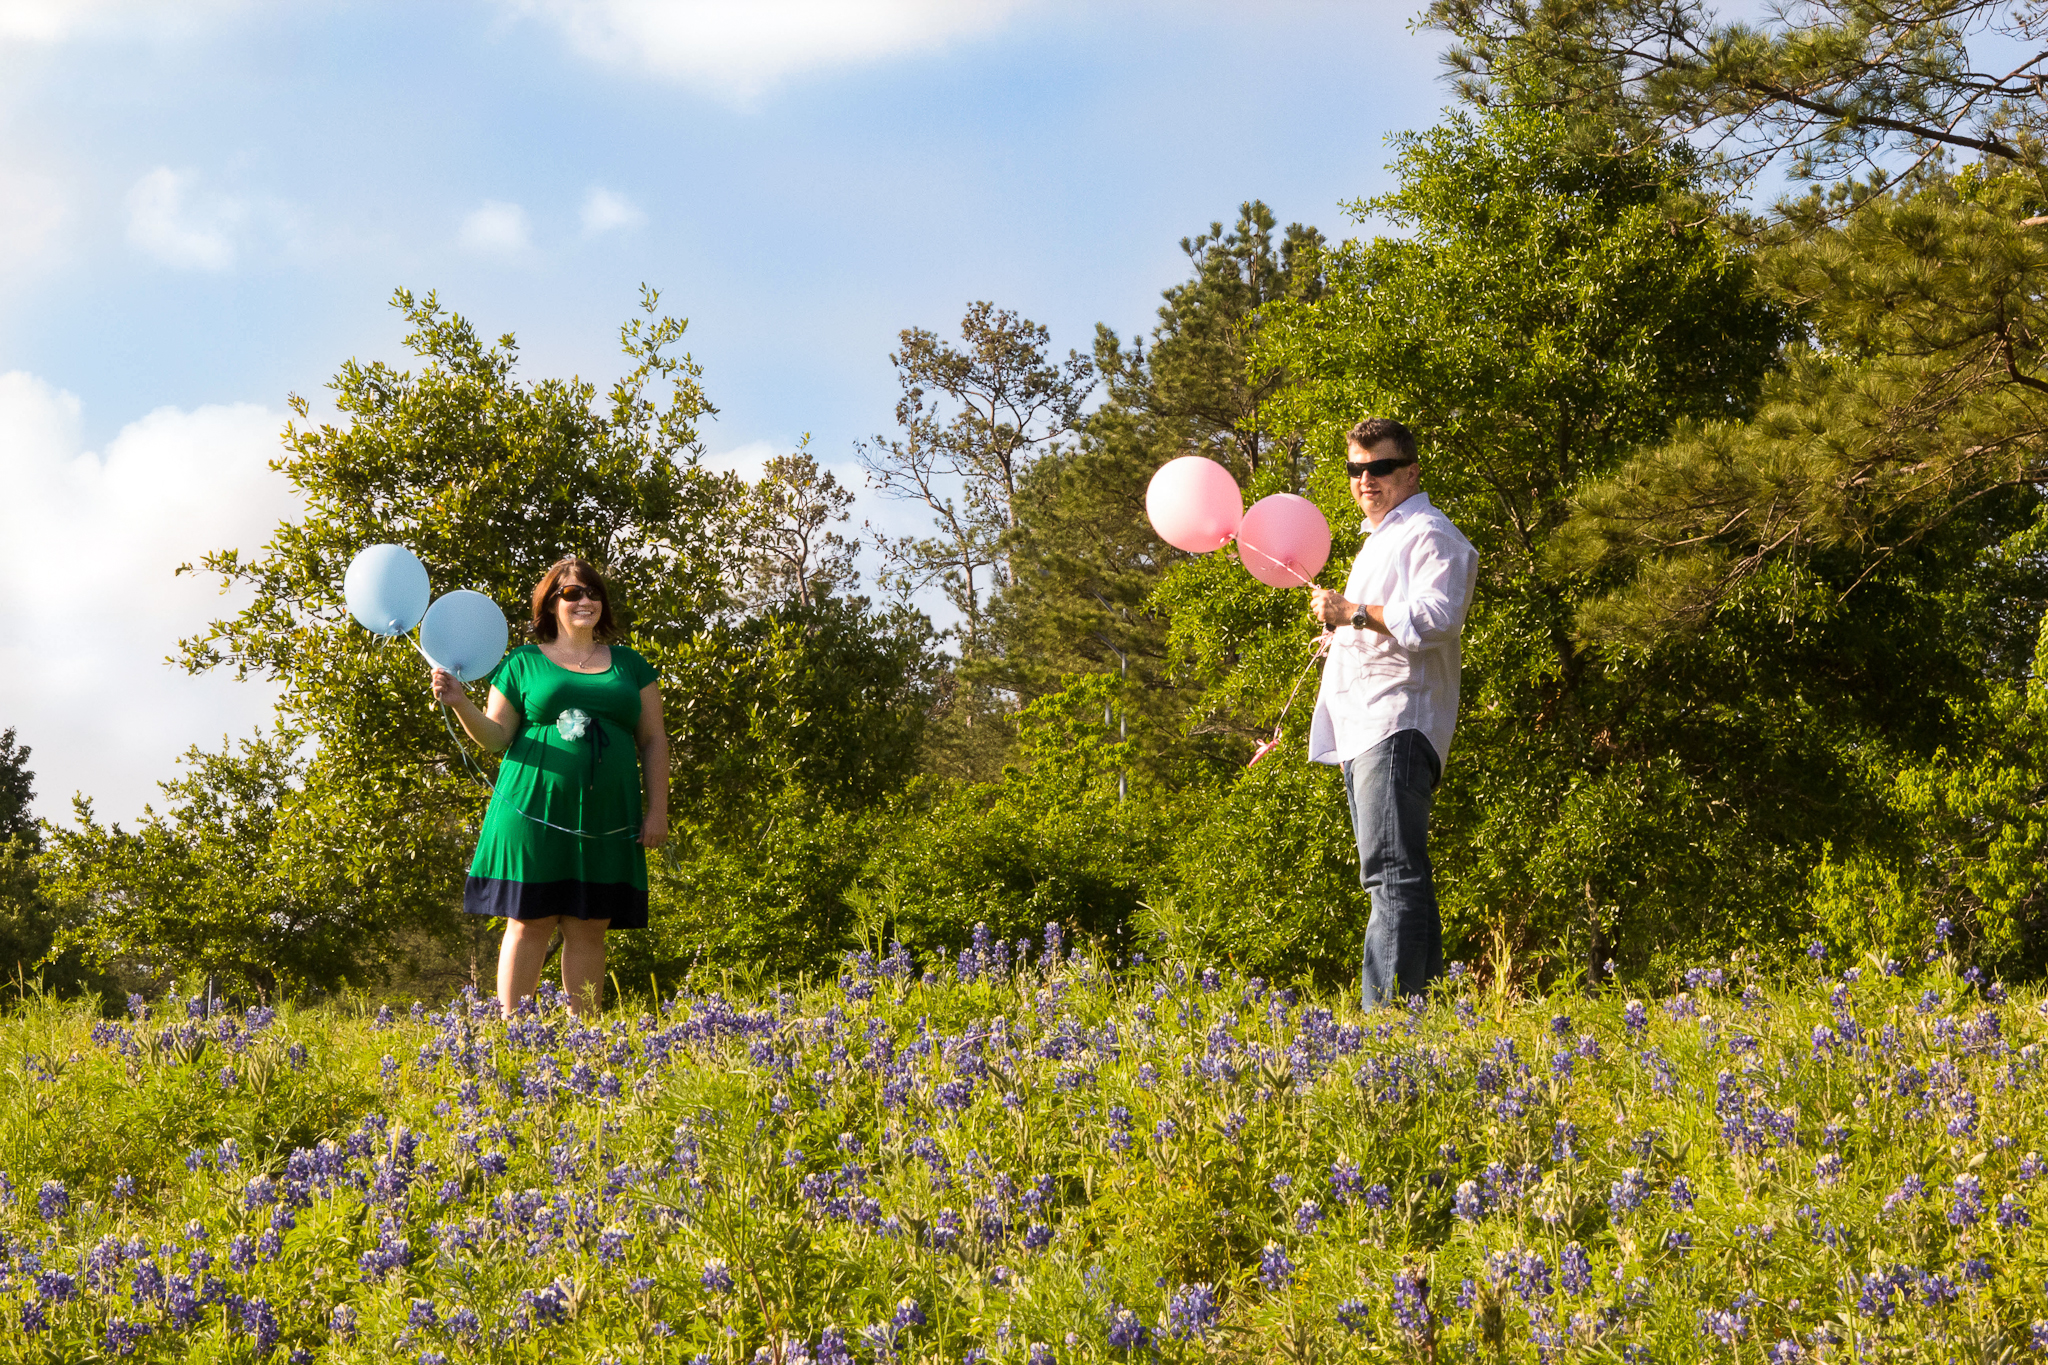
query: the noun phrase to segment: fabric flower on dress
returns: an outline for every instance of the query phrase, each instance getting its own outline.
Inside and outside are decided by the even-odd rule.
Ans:
[[[569,708],[560,713],[556,722],[556,727],[564,741],[571,741],[582,738],[586,733],[591,722],[591,716],[581,709]]]

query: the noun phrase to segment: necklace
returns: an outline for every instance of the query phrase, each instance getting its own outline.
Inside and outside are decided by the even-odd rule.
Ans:
[[[601,642],[594,642],[592,647],[582,660],[574,663],[564,662],[562,666],[581,672],[589,672],[599,650],[606,647]]]

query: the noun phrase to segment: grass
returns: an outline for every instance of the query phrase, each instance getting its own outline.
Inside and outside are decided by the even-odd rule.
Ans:
[[[337,1008],[223,1014],[172,996],[123,1024],[43,999],[0,1021],[0,1360],[645,1361],[1530,1360],[1997,1360],[2043,1350],[2047,1257],[2031,1216],[2043,1174],[2042,1002],[1963,979],[1946,956],[1909,975],[1878,961],[1754,980],[1707,968],[1662,1001],[1593,993],[1528,1000],[1461,978],[1417,1011],[1372,1014],[1184,963],[1106,965],[1054,945],[980,943],[951,963],[854,956],[839,980],[728,998],[708,982],[580,1024],[552,997],[508,1027],[473,997],[397,1013]]]

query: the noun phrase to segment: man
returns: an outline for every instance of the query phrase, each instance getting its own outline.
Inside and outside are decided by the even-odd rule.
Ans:
[[[1460,684],[1460,635],[1472,594],[1478,556],[1470,543],[1421,490],[1417,446],[1408,428],[1389,418],[1360,421],[1348,434],[1350,493],[1365,515],[1366,540],[1353,564],[1344,593],[1318,588],[1311,595],[1311,614],[1334,631],[1310,730],[1310,759],[1342,767],[1365,888],[1372,903],[1363,946],[1362,986],[1365,1008],[1422,993],[1443,968],[1440,918],[1427,845],[1428,812],[1453,735]]]

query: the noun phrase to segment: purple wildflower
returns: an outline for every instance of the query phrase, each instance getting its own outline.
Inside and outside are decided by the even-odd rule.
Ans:
[[[1205,1339],[1217,1320],[1220,1307],[1210,1283],[1200,1282],[1192,1284],[1182,1284],[1170,1296],[1164,1319],[1165,1335],[1171,1340]]]

